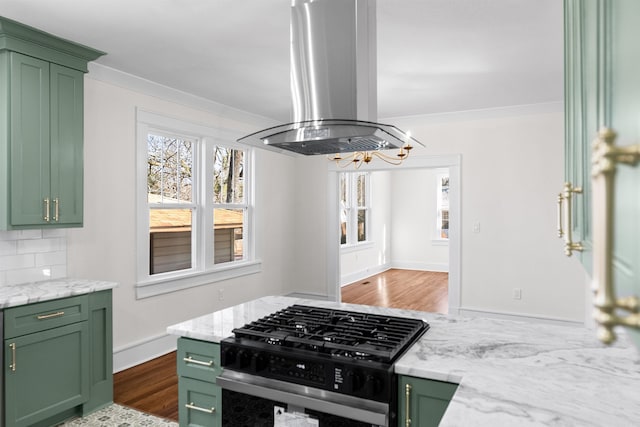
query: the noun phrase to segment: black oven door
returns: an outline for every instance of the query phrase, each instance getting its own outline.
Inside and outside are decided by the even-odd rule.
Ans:
[[[217,379],[217,384],[223,389],[222,398],[222,426],[227,427],[273,427],[276,420],[273,414],[281,408],[289,412],[305,412],[310,418],[318,420],[318,427],[358,427],[389,426],[389,404],[372,401],[351,396],[272,379],[247,374],[226,369]]]

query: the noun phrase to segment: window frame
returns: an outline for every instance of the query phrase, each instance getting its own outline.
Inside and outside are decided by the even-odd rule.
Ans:
[[[137,268],[136,297],[140,299],[251,274],[261,272],[261,261],[257,259],[255,249],[255,215],[253,190],[255,181],[254,172],[254,150],[234,142],[242,135],[238,132],[191,123],[185,121],[138,109],[136,113],[137,134],[136,139],[136,262]],[[195,207],[192,215],[192,268],[151,275],[149,269],[150,256],[149,243],[149,204],[147,198],[147,158],[148,154],[147,137],[149,133],[193,139],[195,146],[193,152],[194,164],[192,203]],[[212,197],[213,177],[213,161],[207,160],[212,158],[216,146],[244,150],[244,184],[243,253],[243,260],[215,264],[213,255],[214,237],[214,226],[208,228],[207,224],[213,225],[213,209],[228,206],[238,209],[238,204],[215,204]],[[186,208],[177,203],[174,208]]]
[[[340,242],[340,249],[358,248],[373,244],[370,237],[371,223],[371,176],[370,172],[356,171],[358,172],[340,172],[338,176],[338,183],[339,187],[344,176],[345,181],[346,203],[344,209],[346,212],[346,243]],[[358,176],[365,176],[365,206],[358,206],[357,193]],[[362,241],[358,241],[358,211],[365,210],[365,235],[366,239]],[[338,191],[339,207],[342,209],[340,205],[342,201],[341,191]]]
[[[446,204],[442,196],[443,190],[442,192],[443,187],[442,182],[443,178],[450,179],[449,171],[436,174],[436,210],[435,215],[436,219],[434,235],[435,237],[431,240],[435,243],[446,244],[449,242],[449,237],[442,237],[442,214],[445,210],[450,218],[450,204],[447,196]],[[449,190],[450,185],[446,186]],[[450,219],[448,220],[450,225]]]

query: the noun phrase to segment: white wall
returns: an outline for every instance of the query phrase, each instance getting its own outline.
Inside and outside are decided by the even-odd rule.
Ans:
[[[283,289],[292,288],[288,270],[282,267],[289,264],[291,250],[296,241],[291,225],[295,222],[292,196],[294,185],[293,180],[294,159],[260,150],[256,155],[256,210],[257,214],[256,235],[257,255],[263,261],[261,273],[215,283],[159,296],[138,300],[135,293],[136,270],[135,153],[136,121],[136,108],[212,127],[219,126],[248,133],[259,129],[257,118],[252,124],[240,114],[224,111],[208,112],[200,108],[192,108],[155,96],[151,96],[106,82],[93,79],[90,74],[85,80],[85,121],[84,228],[68,232],[68,275],[74,277],[116,281],[120,286],[114,290],[113,313],[115,361],[116,368],[137,362],[135,352],[139,345],[148,347],[143,353],[156,345],[160,354],[171,341],[171,337],[165,337],[166,326],[264,295],[283,293]],[[218,289],[224,289],[224,301],[218,298]]]
[[[449,267],[449,249],[448,242],[440,240],[436,228],[437,179],[438,174],[448,171],[440,169],[409,169],[390,172],[392,190],[391,204],[392,208],[391,227],[391,250],[392,266],[396,268],[414,269],[429,271],[442,271],[447,272]]]
[[[385,121],[412,132],[413,136],[427,145],[425,149],[416,149],[415,156],[461,153],[462,157],[461,200],[462,210],[461,311],[514,314],[582,322],[585,317],[584,275],[578,263],[564,256],[561,242],[556,236],[556,198],[563,181],[563,113],[560,105],[542,112],[514,108],[480,113],[471,117],[463,114],[438,117],[412,117]],[[298,203],[316,209],[316,221],[324,220],[318,211],[325,205],[322,183],[328,181],[326,168],[318,167],[305,173],[305,181],[316,189],[312,192],[297,192]],[[305,253],[307,248],[318,253],[327,252],[317,246],[323,241],[322,228],[310,229],[304,240],[298,242],[297,253]],[[322,293],[327,289],[326,275],[318,278],[307,276],[304,286],[306,290]],[[522,300],[512,299],[514,287],[522,290]],[[474,221],[480,222],[480,233],[473,233]]]

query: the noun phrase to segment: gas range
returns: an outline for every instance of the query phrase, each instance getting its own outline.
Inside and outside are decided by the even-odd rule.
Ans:
[[[324,400],[329,392],[336,401],[355,398],[366,407],[372,402],[381,402],[388,408],[394,408],[397,400],[397,379],[394,373],[393,364],[430,326],[420,319],[398,317],[300,305],[293,305],[233,330],[234,336],[223,340],[221,344],[221,362],[227,377],[236,375],[244,381],[247,377],[258,378],[257,382],[269,388],[276,388],[283,383],[299,385],[296,393],[313,388],[315,395],[322,395]]]

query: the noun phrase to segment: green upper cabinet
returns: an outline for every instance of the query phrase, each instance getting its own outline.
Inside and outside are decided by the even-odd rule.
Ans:
[[[581,241],[584,250],[579,255],[593,280],[593,284],[597,291],[595,301],[600,338],[607,343],[614,340],[613,326],[621,325],[630,326],[631,336],[640,347],[640,274],[640,45],[637,41],[640,34],[637,19],[640,15],[640,0],[564,0],[565,24],[565,179],[575,187],[582,187],[582,193],[572,195],[571,229],[564,220],[565,231],[572,230],[574,241]],[[565,196],[565,214],[568,204]]]
[[[104,53],[53,36],[4,18],[0,17],[0,128],[0,198],[0,229],[13,229],[82,226],[83,214],[83,76],[87,69],[87,63]]]
[[[598,125],[601,121],[601,112],[597,102],[599,93],[602,89],[598,77],[598,59],[596,54],[598,49],[598,28],[596,19],[598,0],[565,0],[565,177],[565,183],[562,189],[563,203],[565,254],[578,256],[588,273],[592,271],[591,190],[590,162],[592,142],[596,136]]]

